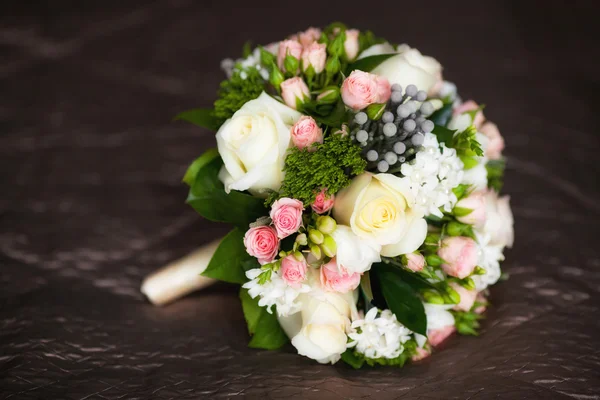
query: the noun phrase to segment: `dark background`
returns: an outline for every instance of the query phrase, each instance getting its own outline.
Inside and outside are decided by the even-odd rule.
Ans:
[[[409,1],[348,3],[288,1],[251,2],[171,0],[147,1],[3,1],[0,25],[0,399],[246,398],[501,399],[600,399],[600,249],[598,245],[600,206],[597,99],[600,89],[597,44],[599,6],[596,1]],[[235,287],[220,285],[161,309],[148,305],[138,291],[143,276],[226,231],[227,227],[201,220],[184,202],[187,191],[179,181],[188,163],[214,143],[212,132],[169,121],[179,110],[211,105],[221,78],[220,59],[238,55],[246,38],[265,44],[312,25],[323,25],[338,19],[398,42],[407,42],[442,62],[446,78],[457,83],[462,96],[487,104],[485,114],[499,126],[506,139],[508,163],[505,192],[510,194],[516,219],[516,244],[503,266],[512,278],[492,288],[493,303],[479,337],[454,337],[430,359],[403,369],[381,368],[354,371],[343,365],[322,366],[295,354],[291,345],[276,353],[248,349],[246,329]]]

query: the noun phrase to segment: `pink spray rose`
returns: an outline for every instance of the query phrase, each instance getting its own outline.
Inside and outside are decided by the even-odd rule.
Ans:
[[[505,146],[504,140],[496,124],[489,121],[487,121],[480,127],[480,132],[484,134],[489,140],[488,144],[486,148],[486,156],[491,160],[496,160],[502,158],[502,152]]]
[[[312,145],[316,143],[323,143],[323,131],[312,117],[308,116],[303,116],[291,127],[291,138],[294,145],[299,148],[309,148],[309,150],[314,150]]]
[[[420,361],[430,356],[432,352],[423,348],[418,347],[416,348],[416,352],[411,358],[411,360],[417,362],[415,361]]]
[[[475,308],[474,312],[478,314],[482,314],[486,311],[487,307],[487,299],[483,292],[478,292],[476,298],[476,302],[481,303],[481,305],[479,305]]]
[[[304,48],[302,55],[302,65],[304,72],[312,65],[313,69],[317,74],[322,72],[325,68],[326,60],[327,56],[326,49],[326,44],[322,44],[315,42]]]
[[[315,42],[318,41],[321,35],[321,30],[318,28],[311,27],[306,30],[306,31],[298,33],[298,39],[302,46],[306,48]]]
[[[436,254],[444,260],[442,268],[448,275],[462,279],[470,275],[473,271],[478,261],[478,251],[476,242],[472,238],[460,237],[448,237],[442,240],[441,246]]]
[[[445,340],[456,331],[455,326],[451,325],[447,325],[447,326],[428,332],[428,339],[431,345],[435,347],[442,343]]]
[[[290,55],[300,60],[302,52],[302,45],[298,41],[292,40],[285,40],[280,42],[278,51],[277,60],[278,67],[282,70],[284,70],[284,63],[286,55]],[[289,72],[295,72],[294,70]]]
[[[461,311],[468,311],[472,308],[478,294],[476,290],[469,290],[460,285],[455,282],[451,282],[449,285],[460,295],[460,302],[454,306],[454,310]]]
[[[288,198],[281,198],[273,203],[270,213],[271,218],[275,227],[278,239],[282,239],[298,231],[299,228],[302,224],[303,203],[299,200]]]
[[[411,271],[416,272],[422,271],[425,265],[425,260],[423,256],[419,254],[413,253],[408,253],[410,254],[406,254],[407,264],[407,266]]]
[[[485,192],[474,192],[457,202],[456,207],[473,210],[468,214],[463,216],[458,216],[457,220],[462,223],[472,225],[477,228],[481,228],[485,225],[487,212],[486,211],[486,199]]]
[[[281,276],[284,281],[290,286],[295,288],[299,288],[306,277],[307,268],[307,264],[305,259],[303,257],[300,261],[293,255],[289,255],[282,259],[281,266]]]
[[[323,287],[326,291],[345,293],[354,290],[360,283],[361,277],[361,273],[350,273],[343,268],[339,269],[335,257],[329,262],[321,266],[320,275],[320,280]]]
[[[327,212],[333,207],[335,199],[334,195],[327,196],[325,188],[316,196],[315,200],[311,206],[311,207],[315,213],[322,214]]]
[[[391,95],[391,87],[387,79],[379,76],[358,70],[354,70],[344,81],[341,88],[341,93],[344,104],[355,111],[361,110],[374,103],[383,103],[387,102]]]
[[[357,57],[359,49],[359,31],[355,29],[351,29],[346,31],[346,38],[344,43],[344,47],[346,55],[349,60],[353,60]]]
[[[273,261],[278,252],[279,246],[279,241],[276,230],[269,226],[259,226],[248,229],[244,237],[244,244],[248,253],[252,256],[257,258],[261,264],[266,264]]]
[[[288,79],[281,83],[281,94],[285,104],[291,108],[296,109],[298,99],[302,104],[305,99],[310,97],[310,92],[305,82],[299,77],[295,77]]]
[[[453,115],[456,116],[467,112],[476,110],[480,106],[476,102],[472,100],[468,100],[460,105],[453,111]],[[473,123],[476,128],[479,129],[483,123],[485,119],[482,111],[478,111],[475,116]]]

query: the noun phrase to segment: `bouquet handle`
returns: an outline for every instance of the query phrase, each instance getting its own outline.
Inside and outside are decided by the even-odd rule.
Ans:
[[[143,281],[141,287],[141,291],[153,305],[162,306],[172,302],[190,293],[204,288],[216,282],[216,280],[202,276],[201,274],[207,267],[221,240],[219,239],[201,247],[180,259],[176,260],[161,268],[157,271],[147,276]]]

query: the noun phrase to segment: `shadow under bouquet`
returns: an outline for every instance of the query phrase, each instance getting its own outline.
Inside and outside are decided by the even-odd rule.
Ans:
[[[404,365],[405,361],[423,359],[453,332],[475,336],[487,304],[487,288],[501,278],[500,262],[504,259],[503,251],[513,243],[513,221],[508,198],[499,196],[504,172],[504,141],[496,125],[485,118],[482,107],[472,101],[462,102],[455,85],[443,79],[440,63],[405,44],[396,45],[373,35],[335,23],[324,29],[311,28],[277,43],[256,47],[246,46],[242,59],[222,61],[228,79],[223,81],[213,109],[196,109],[181,113],[177,118],[216,131],[217,148],[206,152],[192,163],[182,180],[190,187],[187,203],[206,219],[232,224],[233,228],[226,237],[177,264],[177,271],[159,273],[144,283],[143,291],[152,299],[169,292],[168,300],[204,284],[204,277],[241,284],[240,296],[253,348],[276,349],[290,341],[299,353],[324,364],[342,360],[356,368],[366,365]]]

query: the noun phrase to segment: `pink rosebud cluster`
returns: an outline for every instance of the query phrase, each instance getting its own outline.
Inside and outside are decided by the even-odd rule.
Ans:
[[[285,238],[298,231],[298,230],[302,224],[302,215],[304,208],[302,202],[298,200],[289,198],[281,198],[273,203],[270,213],[270,217],[275,228],[279,239]]]
[[[249,229],[244,236],[244,244],[248,253],[252,256],[257,258],[261,264],[266,264],[272,262],[275,258],[279,249],[279,239],[276,230],[270,226],[257,226]]]
[[[480,191],[478,192],[474,192],[457,202],[456,207],[471,210],[468,214],[457,216],[457,220],[462,223],[472,225],[480,230],[484,226],[487,218],[486,193]]]
[[[453,115],[456,116],[468,112],[478,110],[475,115],[473,120],[473,124],[477,130],[487,137],[489,141],[484,154],[491,160],[497,160],[501,158],[505,145],[504,139],[501,134],[496,124],[486,119],[483,113],[479,108],[479,106],[474,100],[468,100],[453,110]]]
[[[290,286],[298,289],[306,278],[307,268],[307,264],[305,258],[303,257],[296,258],[294,255],[289,255],[282,259],[281,266],[281,276],[284,281]]]
[[[314,202],[311,206],[312,210],[318,214],[323,214],[327,212],[333,208],[335,200],[335,196],[333,195],[328,196],[326,193],[326,189],[322,189],[317,195]]]
[[[341,88],[341,94],[344,104],[355,111],[361,110],[372,104],[384,103],[388,101],[391,95],[391,86],[388,80],[383,77],[358,70],[354,70],[344,81]]]
[[[297,104],[302,103],[308,98],[310,98],[310,92],[308,87],[304,81],[299,77],[294,77],[286,80],[282,82],[280,86],[281,90],[281,94],[284,101],[287,106],[294,109],[297,109]]]

